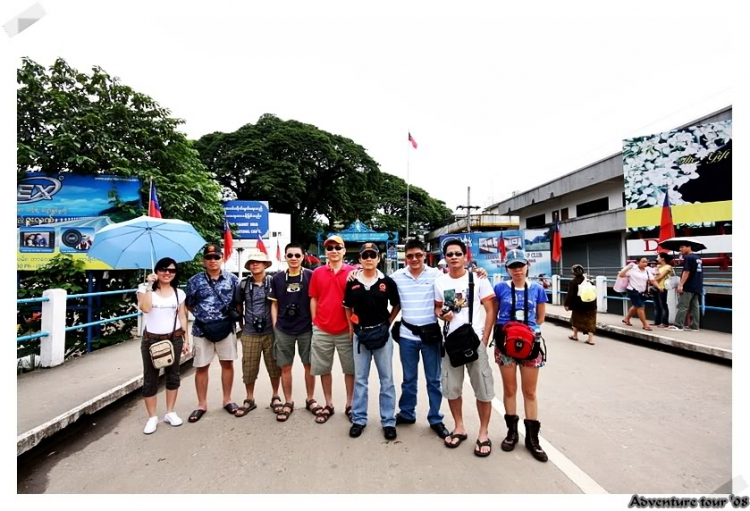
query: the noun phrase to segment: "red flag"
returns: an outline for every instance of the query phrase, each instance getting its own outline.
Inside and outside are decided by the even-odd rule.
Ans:
[[[559,230],[559,222],[556,221],[554,226],[553,237],[553,241],[552,252],[551,256],[553,261],[558,262],[560,261],[562,253],[562,243],[561,234]]]
[[[224,261],[227,261],[231,256],[233,252],[233,242],[232,233],[225,214],[224,223]]]
[[[277,239],[277,243],[276,258],[280,263],[282,259],[281,256],[280,246],[278,238]]]
[[[417,149],[418,146],[416,141],[415,140],[411,135],[409,131],[408,136],[408,140],[411,144],[414,149]]]
[[[676,235],[671,213],[671,209],[669,201],[668,192],[665,195],[661,216],[661,221],[658,242],[659,244],[668,239],[676,237]]]
[[[257,248],[259,251],[267,255],[268,255],[268,252],[260,235],[258,235]]]
[[[151,181],[150,190],[149,203],[149,207],[148,216],[158,218],[162,218],[159,201],[157,197],[155,185]]]
[[[499,248],[501,255],[501,262],[505,260],[507,255],[507,251],[504,239],[502,231],[499,240]]]
[[[471,247],[467,245],[467,249],[466,260],[467,263],[471,263],[472,262],[472,258]]]

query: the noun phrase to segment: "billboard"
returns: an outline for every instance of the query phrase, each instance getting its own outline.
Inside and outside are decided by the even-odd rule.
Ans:
[[[17,270],[35,270],[44,265],[57,254],[64,253],[84,261],[86,270],[111,269],[109,265],[95,259],[89,258],[87,254],[98,230],[111,223],[127,220],[119,203],[138,209],[142,208],[139,191],[142,185],[138,178],[107,175],[85,176],[69,174],[49,175],[42,173],[28,173],[17,185]]]
[[[465,243],[471,254],[471,260],[479,267],[485,269],[490,276],[501,275],[504,280],[509,278],[502,259],[501,244],[505,245],[506,250],[522,249],[529,262],[529,277],[542,278],[549,278],[551,274],[550,238],[548,229],[526,229],[524,230],[514,230],[483,232],[460,233],[440,236],[440,251],[447,239],[458,238]]]
[[[726,251],[727,240],[731,248],[731,235],[720,244],[704,242],[701,238],[719,235],[731,230],[732,214],[732,120],[703,124],[651,135],[623,140],[623,163],[625,188],[626,222],[630,240],[645,240],[635,243],[640,250],[657,249],[654,240],[658,239],[662,208],[667,197],[677,236],[691,236],[705,243],[709,252]],[[631,243],[627,243],[629,255]]]
[[[257,239],[259,235],[263,239],[269,239],[269,208],[268,201],[245,201],[236,200],[224,202],[225,215],[229,224],[236,224],[237,228],[234,235],[234,239],[244,240]]]

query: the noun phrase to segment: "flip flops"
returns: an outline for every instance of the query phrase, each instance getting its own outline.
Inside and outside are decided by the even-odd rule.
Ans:
[[[283,404],[281,411],[277,415],[276,420],[280,422],[285,422],[294,411],[294,403],[287,402]],[[288,412],[284,411],[288,408]]]
[[[492,451],[492,444],[489,438],[485,441],[481,443],[478,439],[476,442],[476,446],[477,446],[474,450],[474,454],[479,457],[486,457],[490,455]],[[489,451],[485,452],[486,453],[481,452],[481,447],[490,447]]]
[[[621,319],[622,323],[623,323],[628,326],[633,326],[630,322],[625,320],[624,318],[622,321]]]
[[[240,409],[238,405],[234,402],[230,402],[223,407],[229,414],[234,415],[235,415],[238,410]]]
[[[236,411],[235,416],[238,417],[243,417],[256,408],[257,406],[254,399],[252,400],[245,399],[243,402],[243,406]]]
[[[198,422],[202,416],[206,413],[206,410],[200,409],[195,409],[190,415],[188,419],[188,422],[193,423]]]
[[[457,434],[453,432],[446,437],[444,442],[446,447],[451,448],[456,448],[464,441],[468,439],[468,436],[465,434]],[[453,439],[457,439],[459,441],[454,444],[452,443]]]
[[[346,406],[345,409],[345,414],[351,423],[352,421],[352,406]]]
[[[575,341],[576,341],[580,340],[578,338],[571,335],[572,336],[568,336],[568,339]]]

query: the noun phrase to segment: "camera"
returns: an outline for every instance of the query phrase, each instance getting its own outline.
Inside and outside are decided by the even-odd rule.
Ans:
[[[261,332],[265,330],[266,324],[266,319],[263,317],[254,317],[252,321],[253,328],[254,328],[256,332]]]
[[[452,308],[450,306],[444,305],[441,310],[441,316],[444,316],[450,312],[451,312]]]
[[[285,313],[287,316],[294,317],[300,314],[300,310],[299,305],[295,303],[291,303],[286,306]]]

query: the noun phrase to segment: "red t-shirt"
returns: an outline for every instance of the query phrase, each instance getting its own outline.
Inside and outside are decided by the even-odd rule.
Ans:
[[[335,274],[329,265],[319,267],[314,270],[309,286],[309,297],[317,299],[317,308],[313,324],[325,332],[334,335],[345,333],[349,329],[343,304],[347,278],[350,271],[355,269],[352,265],[343,264],[340,270]]]

